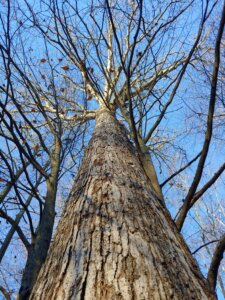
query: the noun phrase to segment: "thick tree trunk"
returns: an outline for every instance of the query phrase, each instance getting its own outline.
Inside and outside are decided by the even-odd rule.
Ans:
[[[113,300],[182,299],[193,300],[216,299],[214,293],[209,291],[207,285],[189,251],[166,210],[156,198],[152,192],[146,176],[131,144],[126,136],[124,129],[108,110],[102,110],[97,114],[95,132],[86,150],[85,156],[63,215],[58,227],[46,261],[40,272],[32,293],[29,299],[58,299]]]

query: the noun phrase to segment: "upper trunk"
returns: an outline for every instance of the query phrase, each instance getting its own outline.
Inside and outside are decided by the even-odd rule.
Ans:
[[[95,132],[86,150],[84,158],[69,199],[58,227],[46,262],[41,270],[30,299],[77,299],[93,300],[102,299],[112,300],[151,299],[195,299],[216,299],[214,293],[208,290],[207,285],[190,253],[170,217],[161,203],[156,199],[141,165],[123,127],[117,121],[111,113],[106,110],[102,110],[97,114]]]

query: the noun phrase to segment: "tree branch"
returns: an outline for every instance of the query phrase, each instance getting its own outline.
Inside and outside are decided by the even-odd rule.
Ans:
[[[184,166],[177,171],[168,178],[163,182],[160,185],[161,188],[167,183],[171,180],[176,176],[186,169],[188,167],[194,162],[198,159],[201,154],[201,152],[196,156]]]
[[[11,298],[9,294],[4,287],[0,286],[0,290],[4,296],[6,300],[10,300]]]
[[[203,244],[204,245],[199,246],[196,250],[192,252],[192,255],[196,254],[198,251],[207,246],[211,244],[220,241],[217,239],[215,240],[213,240]]]
[[[215,182],[223,172],[225,169],[225,162],[219,169],[207,183],[196,193],[195,194],[192,199],[190,204],[191,208],[197,201]]]
[[[24,234],[21,229],[16,222],[1,209],[0,210],[0,216],[9,222],[15,229],[18,235],[22,241],[26,248],[28,250],[30,246],[30,244]]]
[[[211,263],[209,269],[207,277],[207,279],[211,288],[212,289],[214,290],[216,286],[217,277],[218,273],[218,268],[219,270],[220,263],[223,258],[223,254],[225,250],[225,234],[224,234],[219,241],[214,252]]]
[[[195,175],[181,210],[176,223],[178,230],[181,230],[185,219],[188,212],[191,207],[191,202],[202,176],[203,170],[207,156],[211,140],[213,128],[213,119],[216,100],[216,95],[218,76],[220,61],[220,48],[223,32],[225,25],[225,2],[224,4],[220,24],[218,31],[215,48],[214,60],[213,73],[212,75],[211,90],[207,120],[207,126],[205,136],[205,140],[203,146],[201,155],[196,171]]]

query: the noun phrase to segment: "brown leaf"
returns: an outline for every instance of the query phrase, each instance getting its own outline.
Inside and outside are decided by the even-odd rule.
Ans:
[[[7,182],[7,180],[3,179],[5,178],[0,177],[0,182]]]
[[[42,63],[45,63],[47,60],[44,58],[40,59],[41,64]]]
[[[62,69],[66,71],[70,70],[69,69],[69,66],[67,65],[63,66],[61,66]]]
[[[40,147],[37,143],[34,147],[34,150],[37,151],[38,151],[38,150]]]

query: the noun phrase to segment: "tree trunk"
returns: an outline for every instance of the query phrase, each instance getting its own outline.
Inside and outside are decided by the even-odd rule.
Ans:
[[[26,263],[22,278],[21,285],[17,299],[18,300],[27,300],[35,283],[41,268],[46,259],[48,251],[50,246],[54,224],[55,214],[55,204],[57,188],[58,175],[60,163],[61,144],[58,139],[55,139],[55,147],[50,156],[51,162],[51,173],[46,181],[47,189],[46,197],[44,207],[40,221],[38,227],[34,236],[32,236],[32,242],[28,250],[27,260]]]
[[[97,113],[95,132],[86,150],[84,158],[69,199],[58,227],[46,261],[40,272],[32,293],[29,299],[53,299],[115,300],[182,299],[192,300],[216,299],[215,294],[208,289],[206,281],[202,276],[186,245],[177,230],[168,213],[152,192],[150,185],[132,146],[127,137],[124,129],[109,111],[102,109]]]
[[[54,224],[55,211],[56,188],[49,179],[47,182],[47,194],[45,206],[42,215],[42,219],[37,230],[37,234],[34,240],[30,246],[28,251],[26,263],[22,278],[21,285],[17,299],[18,300],[27,300],[29,297],[32,288],[37,278],[39,272],[47,256],[48,251],[51,241]]]

